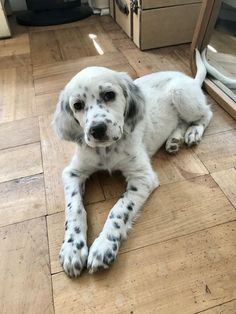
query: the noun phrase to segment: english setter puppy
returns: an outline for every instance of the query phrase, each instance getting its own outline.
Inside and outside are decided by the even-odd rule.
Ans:
[[[59,257],[62,267],[70,277],[77,277],[86,265],[91,274],[101,268],[107,268],[115,260],[122,240],[126,239],[129,230],[138,212],[154,189],[158,187],[159,183],[156,173],[152,169],[150,158],[164,143],[168,153],[176,153],[184,141],[189,146],[199,143],[205,129],[211,120],[212,114],[201,88],[206,72],[198,52],[197,53],[197,74],[194,80],[182,73],[169,71],[150,74],[133,81],[127,74],[118,72],[102,67],[89,67],[84,69],[72,78],[61,93],[55,114],[53,124],[59,136],[63,139],[76,142],[77,148],[70,165],[64,169],[63,174],[65,197],[65,234]],[[87,228],[86,213],[83,203],[83,195],[85,182],[88,177],[97,170],[108,170],[110,173],[115,170],[121,170],[127,181],[126,191],[111,209],[101,232],[95,240],[89,250],[87,246]]]

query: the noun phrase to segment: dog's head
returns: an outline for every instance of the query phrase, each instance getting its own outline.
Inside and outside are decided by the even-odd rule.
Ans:
[[[87,144],[91,147],[106,147],[122,138],[123,132],[132,132],[139,121],[143,118],[144,110],[144,100],[140,90],[133,82],[127,74],[117,72],[101,67],[88,67],[77,74],[66,86],[60,96],[53,122],[56,130],[60,137],[69,141],[80,142],[84,139]]]

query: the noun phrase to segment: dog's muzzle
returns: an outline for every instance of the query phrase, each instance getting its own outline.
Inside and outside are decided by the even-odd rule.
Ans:
[[[101,123],[94,124],[90,127],[89,132],[89,133],[95,140],[99,140],[103,141],[108,140],[108,136],[106,135],[107,129],[107,125],[103,122],[99,122]]]

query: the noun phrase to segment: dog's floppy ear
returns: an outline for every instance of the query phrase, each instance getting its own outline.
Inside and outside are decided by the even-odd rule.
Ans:
[[[81,143],[84,133],[83,135],[83,130],[79,123],[75,118],[71,109],[69,105],[69,101],[68,96],[67,96],[65,91],[62,91],[59,97],[59,99],[56,110],[54,114],[53,122],[52,122],[55,130],[59,137],[65,140],[70,141]]]
[[[122,77],[122,81],[121,86],[123,90],[124,95],[127,101],[126,102],[126,106],[124,114],[125,124],[130,127],[131,132],[134,130],[137,123],[143,119],[145,110],[144,99],[144,98],[141,91],[138,86],[134,84],[132,80],[126,73],[122,73],[121,75]]]

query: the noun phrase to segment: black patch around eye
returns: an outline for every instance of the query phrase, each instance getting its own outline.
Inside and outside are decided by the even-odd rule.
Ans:
[[[100,95],[101,97],[105,102],[112,101],[114,100],[116,95],[115,92],[111,91],[107,91],[109,92],[102,92]]]
[[[85,104],[83,100],[78,100],[77,102],[73,104],[74,108],[76,111],[80,111],[84,109],[85,105]]]

